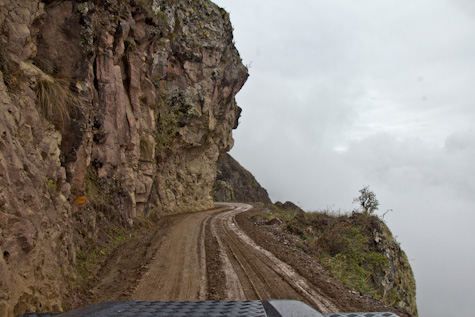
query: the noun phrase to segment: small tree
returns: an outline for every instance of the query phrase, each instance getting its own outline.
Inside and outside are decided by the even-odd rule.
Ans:
[[[361,206],[363,214],[371,214],[376,210],[378,210],[379,202],[376,198],[376,196],[369,188],[369,186],[365,186],[364,188],[359,191],[361,196],[354,198],[353,203],[357,203]]]

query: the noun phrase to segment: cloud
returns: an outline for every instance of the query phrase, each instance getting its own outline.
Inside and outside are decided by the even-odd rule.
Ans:
[[[469,15],[471,17],[475,17],[475,3],[471,0],[453,0],[454,4],[465,14]]]
[[[475,151],[475,130],[471,130],[467,131],[458,131],[448,136],[445,143],[445,147],[447,151],[454,154],[463,151]]]
[[[475,179],[466,176],[475,173],[475,167],[473,163],[475,159],[475,136],[473,132],[457,132],[448,137],[444,147],[435,147],[417,138],[407,139],[398,139],[394,136],[389,134],[375,134],[363,140],[353,143],[345,154],[346,158],[346,164],[350,165],[357,169],[362,171],[378,183],[385,184],[398,193],[409,190],[427,190],[431,188],[444,189],[446,197],[454,199],[471,200],[475,205]],[[441,197],[433,197],[438,200]]]
[[[348,0],[283,1],[275,0],[217,0],[231,11],[231,20],[235,27],[236,44],[246,64],[252,62],[249,80],[236,98],[243,110],[240,126],[234,135],[236,143],[232,153],[269,190],[272,200],[292,200],[308,210],[331,207],[352,210],[352,200],[363,186],[370,185],[381,202],[380,214],[392,208],[385,218],[409,255],[416,273],[420,314],[434,316],[450,315],[449,307],[457,307],[460,315],[469,315],[471,310],[463,310],[475,278],[467,264],[475,262],[474,256],[466,250],[475,250],[475,240],[470,236],[471,226],[475,220],[475,134],[472,126],[475,121],[475,71],[475,5],[469,0],[369,1],[359,2]],[[452,259],[464,259],[462,264]]]

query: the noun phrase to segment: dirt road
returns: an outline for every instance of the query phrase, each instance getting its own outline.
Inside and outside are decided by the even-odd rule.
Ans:
[[[317,288],[295,272],[291,267],[257,245],[239,228],[234,219],[235,215],[253,207],[245,204],[217,204],[218,209],[213,210],[179,215],[171,218],[165,230],[161,230],[149,238],[147,244],[148,252],[154,250],[147,266],[142,266],[134,281],[130,277],[128,283],[133,284],[119,292],[115,292],[115,296],[140,300],[166,301],[171,300],[202,300],[211,299],[232,300],[275,299],[282,298],[303,300],[323,312],[337,311],[338,307],[330,300],[321,295]],[[112,266],[95,291],[96,295],[106,289],[111,289],[111,284],[116,283],[119,276],[129,273],[116,268],[121,266],[120,263]],[[128,255],[124,254],[117,259],[123,262],[128,260]]]
[[[149,271],[145,274],[138,285],[133,297],[138,300],[164,301],[183,300],[202,300],[206,299],[206,264],[203,228],[206,219],[218,211],[204,211],[206,212],[192,213],[178,221],[165,236],[160,237],[161,241],[160,245],[151,263]]]
[[[333,312],[340,311],[339,307],[315,285],[301,276],[289,265],[281,261],[271,253],[259,246],[241,230],[235,220],[235,215],[253,208],[249,205],[233,203],[234,204],[217,204],[216,209],[212,210],[166,217],[155,231],[148,234],[125,245],[106,266],[98,284],[92,291],[95,302],[119,299],[129,299],[159,301],[198,300],[246,300],[269,299],[297,299],[305,302],[322,312]]]
[[[217,204],[214,210],[166,216],[156,222],[154,228],[137,237],[130,240],[114,252],[98,276],[98,282],[90,292],[89,303],[111,300],[126,299],[161,301],[289,299],[295,299],[305,302],[323,313],[345,311],[387,311],[392,309],[372,298],[355,292],[329,275],[314,259],[277,241],[276,236],[249,221],[249,214],[253,214],[252,205],[233,203],[231,204]]]

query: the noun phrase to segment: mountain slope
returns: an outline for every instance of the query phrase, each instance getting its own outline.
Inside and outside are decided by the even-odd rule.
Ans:
[[[266,204],[271,202],[266,189],[262,187],[251,173],[240,165],[232,156],[226,153],[219,157],[217,168],[217,175],[216,182],[214,186],[214,197],[215,201],[232,202],[261,202]]]

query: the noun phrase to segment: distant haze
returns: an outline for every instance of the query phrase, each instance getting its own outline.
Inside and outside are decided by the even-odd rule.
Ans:
[[[241,164],[252,172],[274,200],[290,200],[307,210],[327,209],[347,211],[353,209],[352,200],[363,186],[370,185],[380,202],[380,215],[392,208],[384,218],[410,259],[416,276],[418,309],[421,316],[474,316],[473,303],[475,279],[475,239],[472,232],[475,221],[475,2],[470,0],[411,0],[395,1],[367,0],[363,1],[341,0],[284,1],[280,0],[217,0],[217,4],[229,11],[234,30],[236,44],[244,63],[249,65],[250,78],[236,98],[243,111],[239,128],[234,132],[235,146],[231,153]]]

